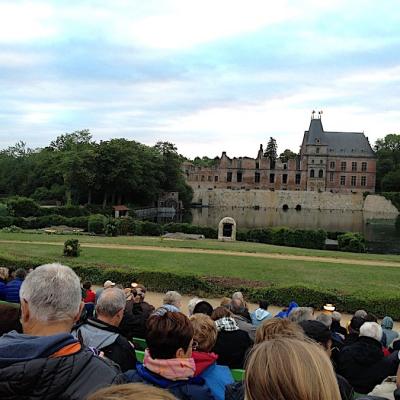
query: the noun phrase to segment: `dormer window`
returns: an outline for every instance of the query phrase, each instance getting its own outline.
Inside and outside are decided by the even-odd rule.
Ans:
[[[316,144],[319,144],[320,143],[320,139],[318,138],[316,138],[315,141]]]

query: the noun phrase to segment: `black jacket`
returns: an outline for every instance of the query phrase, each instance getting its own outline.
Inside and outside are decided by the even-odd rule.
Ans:
[[[128,301],[125,310],[123,318],[119,326],[120,331],[123,336],[130,340],[134,337],[145,338],[146,327],[145,327],[147,319],[150,315],[148,311],[144,306],[142,309],[141,303],[135,303],[132,301]]]
[[[239,368],[243,368],[244,363],[247,352],[253,343],[247,332],[240,330],[234,331],[222,331],[218,332],[217,340],[212,352],[218,354],[217,364],[225,365],[232,369]]]
[[[105,356],[120,366],[122,372],[132,369],[135,369],[137,360],[133,344],[128,341],[125,337],[121,335],[119,329],[100,320],[92,318],[75,327],[72,333],[79,339],[82,344],[88,347],[93,347],[103,352]]]
[[[382,382],[385,378],[391,375],[396,375],[397,368],[399,363],[397,352],[393,353],[388,357],[384,357],[382,349],[381,343],[373,338],[361,336],[356,342],[349,346],[345,346],[341,351],[338,359],[337,372],[347,379],[349,383],[353,386],[355,391],[359,393],[368,393],[378,384]]]
[[[113,384],[124,383],[125,381],[117,367],[109,362],[94,355],[90,349],[84,349],[75,354],[56,358],[39,358],[28,361],[15,363],[0,369],[0,399],[6,400],[83,400],[91,393],[100,388]]]

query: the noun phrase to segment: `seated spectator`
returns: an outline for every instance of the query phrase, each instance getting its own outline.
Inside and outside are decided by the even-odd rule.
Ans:
[[[348,334],[343,344],[343,346],[347,346],[352,344],[358,340],[360,330],[361,326],[365,323],[365,319],[361,317],[359,317],[353,316],[348,327]]]
[[[382,382],[387,377],[396,373],[399,362],[398,357],[398,351],[385,358],[380,341],[382,337],[382,329],[376,322],[365,322],[360,328],[360,336],[353,344],[346,346],[341,350],[338,361],[337,372],[345,377],[354,388],[356,392],[365,394],[371,391],[377,384]]]
[[[265,300],[260,300],[259,304],[259,308],[258,308],[253,312],[250,315],[252,324],[257,327],[258,326],[264,321],[268,319],[272,318],[272,315],[268,310],[269,303]]]
[[[123,381],[118,368],[110,362],[95,355],[93,351],[82,346],[70,333],[72,326],[79,318],[82,309],[80,280],[69,267],[58,264],[42,265],[30,273],[22,284],[20,293],[21,303],[21,319],[24,335],[14,332],[3,335],[0,339],[0,399],[84,399],[92,392],[102,387],[115,383],[122,383]]]
[[[354,314],[354,318],[355,317],[363,318],[365,321],[366,316],[367,318],[367,312],[365,310],[359,309],[361,310],[357,310]]]
[[[319,345],[292,338],[283,338],[263,342],[255,346],[246,364],[245,381],[245,400],[285,400],[289,399],[314,400],[340,400],[340,394],[333,369],[328,357]]]
[[[385,346],[388,347],[392,344],[393,340],[397,339],[399,337],[399,333],[393,330],[393,327],[394,323],[392,318],[388,316],[385,316],[382,321],[381,324],[382,329],[386,336],[386,342]]]
[[[101,294],[96,306],[96,318],[92,318],[74,328],[73,335],[79,339],[81,343],[88,347],[92,347],[103,352],[106,357],[118,364],[123,372],[135,368],[136,362],[136,356],[133,344],[120,334],[118,327],[123,317],[126,301],[124,291],[118,288],[109,288]]]
[[[5,290],[5,300],[8,302],[14,303],[18,303],[20,302],[20,298],[19,294],[21,286],[26,276],[26,272],[25,270],[20,268],[15,271],[14,275],[16,275],[14,279],[7,283]]]
[[[91,282],[88,281],[83,284],[84,293],[85,295],[83,299],[83,300],[85,304],[86,314],[88,318],[92,317],[94,312],[94,308],[96,299],[96,293],[91,290],[92,284],[91,286]]]
[[[254,342],[255,338],[255,334],[257,327],[250,323],[248,319],[247,318],[243,316],[244,312],[244,309],[242,305],[236,301],[232,300],[232,301],[229,308],[232,314],[232,316],[236,322],[239,328],[240,329],[248,333],[248,334],[253,342]],[[248,315],[248,310],[247,313]],[[251,322],[251,317],[250,320]]]
[[[263,322],[257,329],[255,340],[255,344],[258,344],[264,341],[280,338],[287,337],[292,338],[296,338],[302,340],[304,339],[304,333],[301,327],[296,323],[290,321],[287,319],[273,318]]]
[[[116,284],[110,280],[104,281],[103,288],[101,288],[96,291],[95,300],[96,304],[101,294],[104,290],[115,286]]]
[[[187,317],[183,313],[165,311],[164,315],[152,315],[147,322],[147,334],[146,338],[148,347],[145,352],[144,360],[143,364],[137,364],[137,371],[129,371],[125,373],[127,380],[134,383],[141,382],[148,383],[162,388],[167,389],[179,399],[214,399],[204,379],[199,376],[195,377],[196,366],[192,356],[193,334],[194,333],[192,325]]]
[[[6,297],[6,287],[8,280],[9,276],[9,272],[8,268],[2,267],[0,267],[0,301],[5,301]]]
[[[177,400],[169,391],[158,388],[147,384],[136,383],[134,384],[129,384],[115,385],[104,388],[97,391],[88,397],[87,400],[157,400]]]
[[[193,341],[194,345],[192,354],[196,367],[195,377],[199,375],[204,378],[214,397],[218,400],[224,400],[225,396],[225,390],[226,386],[234,382],[232,375],[228,367],[219,365],[216,365],[217,355],[211,352],[215,345],[217,338],[217,330],[214,322],[207,314],[199,313],[194,315],[190,318],[194,331]]]
[[[291,311],[296,308],[299,307],[297,303],[293,301],[288,305],[290,306],[286,307],[275,316],[277,318],[287,318]]]
[[[315,320],[320,322],[325,325],[328,329],[330,329],[332,324],[332,319],[331,315],[326,314],[322,313],[315,318]]]
[[[346,328],[342,327],[340,323],[342,316],[339,312],[335,311],[333,312],[332,313],[332,318],[331,331],[339,334],[342,335],[342,339],[344,340],[347,334],[347,332]]]
[[[155,309],[155,307],[147,302],[145,300],[146,292],[147,290],[145,286],[134,282],[134,283],[131,284],[131,288],[136,291],[136,292],[139,297],[139,303],[142,310],[145,318],[147,319]]]
[[[6,333],[10,332],[14,330],[18,332],[22,333],[22,327],[20,321],[20,304],[16,303],[11,303],[0,301],[0,336]]]
[[[194,308],[196,305],[198,303],[203,300],[197,297],[193,297],[188,303],[188,314],[189,316],[193,315],[193,312]]]
[[[231,299],[227,297],[224,297],[221,299],[220,306],[225,307],[229,307],[230,303],[231,303]]]
[[[215,321],[218,333],[216,343],[212,351],[218,355],[217,363],[221,365],[226,365],[230,368],[243,368],[244,360],[248,350],[252,346],[253,342],[250,338],[247,332],[241,330],[237,324],[230,311],[224,307],[217,307],[213,312],[211,318]]]
[[[201,301],[197,303],[195,307],[194,306],[193,314],[204,314],[210,316],[212,315],[213,309],[212,305],[209,302],[205,301]]]
[[[307,321],[304,321],[299,324],[304,331],[307,336],[322,346],[330,358],[332,351],[332,338],[330,329],[325,325],[321,322],[316,320],[311,320]],[[338,384],[342,400],[353,400],[354,390],[347,380],[339,374],[335,374],[337,379]]]
[[[299,323],[303,321],[310,320],[314,320],[314,310],[310,307],[298,307],[293,309],[292,310],[288,316],[289,320],[293,322]]]
[[[242,293],[240,292],[236,292],[232,295],[232,299],[231,302],[229,306],[230,309],[235,315],[243,317],[242,319],[246,322],[251,323],[251,317]]]
[[[178,292],[174,291],[168,291],[165,295],[163,301],[163,305],[162,307],[166,308],[168,311],[173,312],[180,312],[180,309],[182,305],[182,297]]]

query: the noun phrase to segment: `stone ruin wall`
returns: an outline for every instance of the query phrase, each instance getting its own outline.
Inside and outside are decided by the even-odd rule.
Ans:
[[[292,191],[247,190],[213,189],[215,190],[194,189],[193,203],[200,203],[204,206],[217,207],[254,208],[253,207],[282,209],[285,204],[291,209],[295,209],[300,204],[301,209],[326,210],[362,211],[383,217],[387,215],[393,218],[393,215],[398,215],[399,212],[390,201],[379,195],[368,195],[364,201],[362,193],[347,194],[343,193]]]

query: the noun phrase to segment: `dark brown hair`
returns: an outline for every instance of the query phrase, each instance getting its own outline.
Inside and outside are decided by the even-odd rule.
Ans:
[[[150,354],[153,359],[166,359],[175,358],[177,350],[181,348],[186,352],[190,344],[194,334],[194,331],[191,323],[185,315],[179,312],[167,312],[161,316],[159,315],[154,315],[149,318],[146,324],[147,332],[146,339]]]

